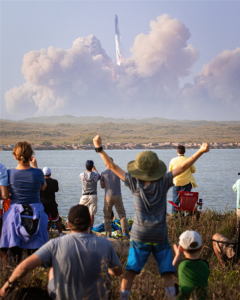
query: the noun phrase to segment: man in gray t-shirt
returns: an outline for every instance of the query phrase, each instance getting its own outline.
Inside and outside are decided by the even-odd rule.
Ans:
[[[48,288],[49,294],[52,299],[63,300],[73,300],[88,299],[95,300],[108,298],[106,288],[110,287],[110,278],[107,274],[119,276],[122,274],[122,269],[117,255],[110,242],[104,238],[101,238],[89,233],[90,227],[90,215],[87,207],[82,205],[76,205],[71,208],[69,212],[69,217],[68,224],[72,233],[60,238],[52,239],[32,255],[20,264],[10,277],[9,282],[11,283],[37,267],[42,265],[46,268],[52,267],[49,273],[49,281]],[[10,284],[6,282],[0,293],[4,293]],[[104,278],[102,275],[104,270]]]
[[[129,228],[128,223],[126,217],[125,209],[123,203],[121,193],[121,189],[120,178],[116,175],[110,170],[108,170],[108,169],[101,173],[101,177],[100,182],[102,188],[105,188],[105,196],[103,214],[104,212],[104,224],[107,237],[111,237],[112,228],[111,227],[111,219],[112,209],[114,205],[120,219],[123,234],[126,238],[130,239],[129,232]]]
[[[91,227],[93,227],[94,221],[94,216],[97,212],[97,205],[98,201],[97,194],[97,182],[100,178],[100,176],[94,165],[94,162],[91,160],[87,160],[86,165],[86,170],[85,172],[80,174],[80,179],[82,182],[82,196],[81,196],[79,204],[84,205],[89,207],[89,209],[91,220]]]

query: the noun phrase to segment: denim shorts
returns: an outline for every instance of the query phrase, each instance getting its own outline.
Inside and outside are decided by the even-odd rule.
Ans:
[[[154,243],[142,243],[131,240],[130,245],[128,259],[126,267],[126,270],[130,270],[134,271],[138,274],[140,273],[147,261],[151,253],[152,252],[155,259],[158,265],[159,273],[162,274],[168,272],[174,273],[175,269],[172,264],[173,259],[171,250],[169,242],[162,243],[158,244]]]

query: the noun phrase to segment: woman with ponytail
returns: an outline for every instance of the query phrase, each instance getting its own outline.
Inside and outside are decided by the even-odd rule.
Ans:
[[[18,142],[13,150],[13,155],[19,164],[16,168],[8,170],[8,179],[12,202],[8,211],[4,215],[2,234],[0,242],[0,251],[3,258],[8,252],[10,260],[13,258],[16,263],[20,262],[22,254],[22,249],[28,249],[28,254],[32,253],[39,248],[49,240],[47,229],[48,218],[44,211],[44,208],[40,200],[40,190],[44,190],[46,186],[44,175],[41,169],[38,169],[37,161],[33,155],[34,152],[30,144],[26,142]]]

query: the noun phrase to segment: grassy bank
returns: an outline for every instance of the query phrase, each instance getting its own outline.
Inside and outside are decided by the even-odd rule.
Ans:
[[[218,213],[213,211],[208,210],[201,213],[199,220],[194,217],[174,219],[170,215],[167,218],[169,238],[171,245],[178,242],[179,237],[182,232],[186,230],[195,230],[202,236],[203,248],[201,254],[201,258],[209,261],[210,271],[209,286],[211,299],[224,299],[235,300],[240,299],[240,264],[231,266],[230,263],[224,270],[221,266],[213,252],[211,238],[217,232],[222,234],[234,242],[236,241],[237,223],[235,211]],[[164,287],[155,262],[152,255],[141,274],[137,276],[133,286],[130,299],[166,299]],[[39,268],[21,280],[20,285],[25,287],[30,286],[39,286],[45,289],[47,288],[47,272],[44,268]],[[117,278],[112,281],[113,299],[119,299],[119,294],[121,278]],[[1,271],[3,275],[0,279],[0,285],[2,285],[8,277],[11,271],[5,268]],[[121,262],[124,268],[127,260],[127,254],[118,253]]]
[[[156,143],[169,142],[199,143],[203,142],[232,143],[240,141],[240,122],[208,122],[194,121],[190,122],[184,121],[171,123],[153,124],[124,124],[110,123],[88,124],[72,124],[68,123],[50,124],[37,124],[21,123],[5,121],[0,121],[1,135],[1,139],[0,144],[15,144],[22,140],[26,140],[31,143],[40,144],[44,142],[50,142],[54,144],[75,144],[79,143],[86,144],[92,143],[93,137],[97,134],[101,134],[104,143],[110,143],[114,142],[123,143],[143,143],[158,142]]]

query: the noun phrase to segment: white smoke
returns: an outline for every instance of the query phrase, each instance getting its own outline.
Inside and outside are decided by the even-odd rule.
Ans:
[[[230,115],[234,120],[239,120],[240,112],[240,49],[239,47],[232,51],[226,50],[217,56],[209,63],[203,66],[203,69],[195,75],[194,79],[195,83],[192,85],[185,86],[182,92],[183,103],[182,103],[187,111],[193,111],[193,107],[199,119],[203,114],[207,119],[212,118],[212,116],[217,116],[221,119],[227,119]]]
[[[22,70],[26,83],[19,87],[14,87],[5,94],[6,107],[9,112],[23,117],[58,114],[89,115],[100,115],[117,117],[121,115],[128,117],[148,117],[155,116],[171,118],[185,118],[189,119],[200,118],[206,119],[206,111],[212,112],[208,117],[215,119],[212,108],[217,107],[219,112],[228,105],[233,108],[236,106],[239,115],[239,84],[235,84],[239,76],[239,47],[234,51],[226,51],[217,57],[200,72],[195,77],[195,84],[185,86],[182,90],[179,86],[179,79],[190,74],[189,70],[199,57],[199,51],[187,42],[190,37],[190,32],[182,22],[167,15],[163,15],[150,22],[151,31],[147,34],[138,34],[131,48],[132,56],[123,60],[120,65],[114,64],[102,47],[99,40],[93,35],[75,40],[71,48],[66,50],[53,47],[36,51],[31,51],[24,56]],[[232,118],[230,110],[226,118]],[[205,109],[201,108],[201,103],[205,105]]]

